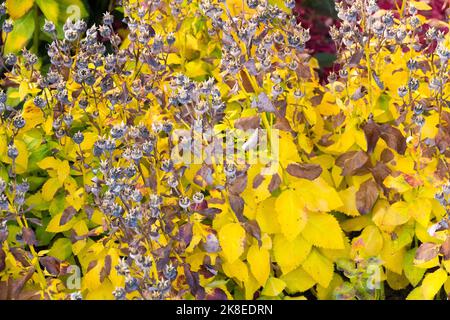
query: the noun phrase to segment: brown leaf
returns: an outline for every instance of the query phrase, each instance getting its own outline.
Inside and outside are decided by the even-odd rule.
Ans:
[[[320,176],[322,172],[322,168],[320,165],[316,164],[308,164],[292,163],[287,166],[286,171],[291,175],[300,178],[311,180],[313,180]]]
[[[433,243],[422,243],[416,251],[415,260],[422,262],[426,262],[431,260],[437,256],[441,247],[437,244]]]
[[[381,152],[380,159],[383,163],[387,163],[394,159],[394,155],[392,151],[390,149],[386,148]]]
[[[206,300],[228,300],[227,296],[223,290],[219,288],[214,288],[210,293],[206,295]]]
[[[37,243],[36,237],[34,232],[33,230],[29,228],[23,227],[22,232],[24,242],[28,245],[36,245]]]
[[[406,140],[402,133],[401,134],[400,130],[388,124],[383,124],[380,128],[381,132],[380,136],[386,143],[389,147],[397,151],[400,155],[404,155],[406,150]]]
[[[25,285],[28,281],[33,275],[35,271],[35,269],[34,268],[30,268],[26,274],[25,275],[25,276],[17,280],[9,279],[8,280],[8,284],[9,290],[8,288],[9,294],[9,299],[14,300],[20,299],[20,296]]]
[[[384,187],[383,181],[384,181],[386,177],[390,175],[392,172],[392,170],[385,164],[381,162],[377,162],[375,166],[371,170],[371,172],[375,180],[379,186]]]
[[[245,189],[247,185],[247,173],[245,173],[240,176],[237,177],[229,187],[229,191],[233,194],[237,195],[243,192]]]
[[[244,222],[245,220],[243,215],[244,205],[244,201],[240,196],[233,194],[229,194],[229,199],[230,205],[232,209],[236,215],[237,219],[241,222]]]
[[[241,70],[240,73],[242,81],[242,84],[244,88],[247,93],[253,93],[255,92],[250,80],[247,74],[244,70]]]
[[[340,156],[336,159],[336,164],[343,169],[341,175],[346,176],[362,174],[367,173],[370,163],[370,159],[366,152],[362,151],[350,151]]]
[[[270,193],[274,192],[279,187],[281,183],[281,179],[277,172],[276,174],[272,175],[271,181],[270,182],[268,186],[268,189]]]
[[[264,180],[266,178],[263,175],[259,174],[258,174],[254,177],[252,185],[253,189],[255,189],[259,187]]]
[[[50,273],[56,276],[58,276],[60,272],[60,262],[57,258],[49,256],[44,256],[39,258],[40,264]]]
[[[374,205],[379,195],[379,191],[376,183],[372,180],[367,180],[362,184],[356,194],[356,206],[359,212],[364,215],[369,213]]]
[[[27,252],[22,249],[18,248],[10,248],[9,250],[17,261],[19,261],[24,267],[28,267],[31,266],[29,262],[28,263]]]
[[[444,260],[450,260],[450,236],[447,236],[447,237],[444,243],[441,245],[440,252],[443,256]]]
[[[188,222],[180,227],[179,230],[179,239],[185,243],[186,247],[188,247],[192,239],[193,235],[193,224],[190,222]]]
[[[260,119],[259,115],[256,115],[256,116],[240,118],[239,119],[235,121],[234,126],[236,128],[245,131],[251,129],[255,129],[259,128],[260,124]]]
[[[186,280],[186,282],[189,286],[191,294],[195,296],[196,298],[200,300],[204,299],[206,292],[205,294],[205,289],[200,285],[199,276],[197,272],[192,272],[190,269],[190,265],[188,264],[184,264],[184,272]]]
[[[244,223],[243,224],[244,229],[258,241],[258,245],[260,246],[262,245],[261,236],[261,230],[258,224],[255,220],[251,220]]]
[[[5,271],[6,261],[5,263],[6,257],[6,255],[2,247],[0,247],[0,271],[1,273],[4,269]]]
[[[106,255],[104,265],[100,272],[100,282],[103,282],[106,277],[110,274],[111,268],[111,257],[110,255]]]
[[[367,151],[370,155],[374,150],[376,145],[380,137],[380,129],[378,125],[374,122],[370,120],[365,125],[363,128],[367,143]]]
[[[60,219],[59,225],[62,226],[66,224],[68,222],[75,216],[77,212],[75,208],[73,206],[69,206],[64,210]]]

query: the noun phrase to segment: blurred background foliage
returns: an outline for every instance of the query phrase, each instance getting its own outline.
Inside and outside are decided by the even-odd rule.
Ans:
[[[89,26],[93,23],[100,24],[103,13],[107,11],[114,11],[118,0],[6,0],[7,6],[15,23],[14,31],[6,38],[5,53],[17,52],[25,47],[36,53],[41,57],[46,57],[46,45],[51,39],[41,31],[45,19],[53,21],[57,25],[58,36],[62,38],[62,26],[68,17],[85,19]],[[295,13],[304,26],[310,29],[312,39],[308,43],[308,48],[318,60],[321,68],[321,78],[325,78],[333,68],[335,57],[335,47],[328,33],[329,27],[337,22],[334,0],[297,0],[295,9]],[[428,0],[434,10],[425,13],[431,18],[448,21],[450,10],[450,0]],[[391,9],[401,4],[402,0],[378,0],[381,9]],[[44,71],[49,61],[40,61]],[[119,30],[122,25],[120,19],[114,24]],[[4,34],[1,40],[5,40]],[[115,12],[116,17],[119,12]]]

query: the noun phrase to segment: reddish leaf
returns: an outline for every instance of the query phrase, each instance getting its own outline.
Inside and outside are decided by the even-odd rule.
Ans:
[[[313,180],[320,176],[322,172],[322,168],[320,165],[316,164],[308,164],[292,163],[287,166],[286,171],[291,175],[300,178],[308,179],[309,180]]]
[[[230,184],[229,190],[231,193],[237,195],[243,192],[245,189],[247,185],[247,174],[245,173],[235,179],[231,185]]]
[[[356,206],[359,212],[364,215],[370,212],[376,201],[379,195],[379,191],[376,183],[372,180],[367,180],[362,184],[356,194]]]
[[[247,117],[241,118],[237,120],[236,120],[234,124],[235,128],[245,131],[251,129],[255,129],[259,128],[260,124],[260,118],[258,114],[257,116]]]
[[[263,175],[259,174],[258,174],[254,177],[253,181],[252,186],[254,189],[258,188],[260,184],[264,181],[265,177]]]

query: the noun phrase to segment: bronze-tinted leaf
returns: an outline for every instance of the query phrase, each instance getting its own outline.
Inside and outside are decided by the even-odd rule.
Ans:
[[[198,211],[198,213],[206,217],[207,218],[213,219],[216,215],[222,212],[222,210],[218,208],[210,207],[209,207],[202,210]]]
[[[259,187],[264,180],[265,178],[262,174],[258,174],[254,177],[252,185],[253,189],[255,189]]]
[[[394,159],[394,155],[392,151],[390,149],[386,148],[381,152],[380,159],[383,163],[387,163]]]
[[[104,265],[100,272],[100,282],[103,282],[106,277],[110,274],[111,268],[111,261],[112,263],[111,257],[110,255],[106,255]]]
[[[188,222],[180,227],[179,230],[179,239],[185,243],[186,247],[189,246],[193,236],[193,224],[190,222]]]
[[[352,100],[358,100],[362,98],[366,95],[368,94],[368,90],[365,86],[361,86],[357,89],[356,89],[354,93],[351,97]]]
[[[424,243],[419,246],[419,247],[416,252],[415,259],[416,260],[420,263],[426,262],[431,260],[437,256],[439,252],[440,248],[440,245],[433,243]]]
[[[369,213],[373,207],[379,195],[379,191],[376,183],[372,180],[367,180],[362,184],[356,194],[356,206],[359,212],[364,215]]]
[[[371,120],[369,120],[369,122],[364,125],[363,130],[366,138],[367,144],[367,151],[370,155],[374,150],[376,145],[380,137],[380,129],[378,125],[379,124],[377,124]]]
[[[444,243],[441,245],[440,252],[443,256],[445,261],[446,260],[450,260],[450,236],[447,236],[447,237]]]
[[[2,247],[0,247],[0,272],[2,272],[5,268],[6,264],[5,260],[6,262],[6,255]]]
[[[287,166],[286,171],[291,175],[300,178],[311,180],[313,180],[320,176],[322,172],[322,168],[320,165],[316,164],[308,164],[292,163]]]
[[[75,216],[77,212],[75,208],[72,206],[68,206],[63,212],[60,219],[59,225],[62,226],[66,224],[68,222]]]
[[[25,226],[22,230],[22,234],[24,242],[28,245],[36,245],[37,243],[36,237],[34,232],[31,228],[27,228]]]
[[[18,261],[25,267],[29,267],[30,265],[31,264],[27,261],[32,259],[30,258],[32,257],[27,257],[27,252],[20,248],[13,247],[15,248],[10,248],[9,250],[17,261]]]
[[[237,219],[241,222],[245,221],[243,214],[244,206],[244,202],[243,198],[237,195],[233,194],[229,194],[229,202],[232,209],[236,215]]]
[[[262,245],[261,236],[261,230],[258,224],[255,220],[251,220],[244,223],[243,224],[244,229],[258,241],[258,245],[260,246]]]
[[[368,168],[370,164],[370,159],[366,152],[362,151],[350,151],[340,156],[336,160],[336,164],[343,169],[342,174],[343,176],[347,176],[368,173]]]
[[[244,70],[241,70],[240,73],[242,81],[242,84],[244,88],[247,93],[253,93],[255,92],[250,80],[247,74]]]
[[[388,124],[383,124],[380,128],[381,132],[380,136],[386,143],[390,148],[394,149],[398,153],[402,155],[405,153],[406,149],[406,140],[402,133],[401,134],[400,130]]]
[[[186,278],[186,282],[189,286],[191,294],[200,300],[204,299],[205,295],[205,291],[203,287],[201,287],[199,279],[199,276],[197,272],[191,272],[189,264],[184,264],[184,273]]]
[[[247,185],[247,173],[244,173],[236,178],[230,186],[229,189],[230,192],[236,195],[237,195],[243,192],[245,189]]]
[[[60,272],[60,262],[57,258],[50,256],[44,256],[39,258],[40,263],[47,271],[53,275],[58,276]]]
[[[383,181],[384,181],[387,176],[391,174],[392,171],[385,163],[381,162],[377,162],[375,166],[371,169],[371,172],[375,180],[379,186],[384,187]]]
[[[223,290],[219,288],[214,288],[214,290],[213,290],[206,296],[206,300],[228,300],[227,296]]]
[[[268,189],[270,193],[274,192],[279,187],[281,183],[281,179],[278,173],[275,173],[272,177],[270,182],[268,186]]]
[[[240,118],[239,119],[235,121],[234,126],[236,128],[245,131],[251,129],[255,129],[259,128],[260,124],[260,119],[259,115],[256,116]]]

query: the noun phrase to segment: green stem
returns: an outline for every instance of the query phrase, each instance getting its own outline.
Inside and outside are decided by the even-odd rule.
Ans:
[[[39,50],[39,35],[40,31],[39,16],[39,8],[35,2],[33,9],[34,11],[34,22],[35,28],[33,38],[33,45],[32,50],[37,54]]]

